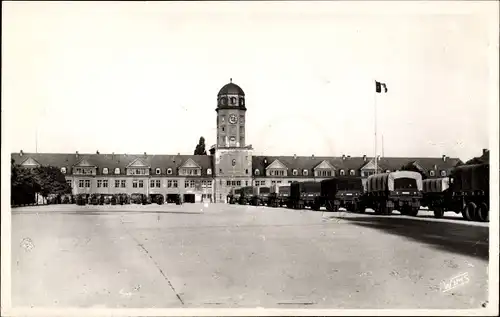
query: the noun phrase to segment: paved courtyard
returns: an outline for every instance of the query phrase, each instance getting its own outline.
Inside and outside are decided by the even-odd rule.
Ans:
[[[43,307],[174,308],[231,308],[235,307],[296,308],[480,308],[487,299],[488,239],[488,224],[465,222],[458,215],[448,219],[434,219],[424,210],[418,219],[404,216],[379,217],[369,213],[362,215],[357,214],[317,212],[221,204],[185,204],[181,206],[174,205],[80,206],[68,205],[16,208],[12,213],[12,306]],[[442,281],[447,281],[461,274],[468,274],[455,289],[444,291]]]

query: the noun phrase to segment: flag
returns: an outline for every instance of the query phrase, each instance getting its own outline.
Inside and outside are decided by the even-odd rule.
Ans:
[[[376,93],[381,93],[383,91],[385,93],[387,93],[388,90],[386,84],[384,83],[380,83],[382,82],[375,81],[376,85]]]

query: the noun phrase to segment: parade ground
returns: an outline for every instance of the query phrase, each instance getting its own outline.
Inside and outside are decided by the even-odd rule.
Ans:
[[[433,219],[430,211],[421,211],[418,217],[398,216],[377,216],[372,213],[358,214],[219,204],[154,205],[96,206],[54,205],[12,209],[12,306],[18,307],[169,308],[297,308],[340,309],[344,308],[377,309],[455,309],[480,308],[488,303],[488,224],[464,221],[459,214],[449,213],[442,219]]]

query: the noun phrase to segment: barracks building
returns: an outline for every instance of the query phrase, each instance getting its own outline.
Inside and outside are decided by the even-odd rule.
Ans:
[[[246,145],[246,107],[244,91],[232,81],[220,89],[217,97],[216,120],[217,127],[216,144],[211,147],[208,155],[189,155],[121,154],[45,153],[13,153],[12,157],[16,163],[26,167],[35,167],[41,165],[50,165],[59,167],[71,186],[74,194],[85,193],[107,194],[124,193],[162,194],[167,198],[169,194],[181,194],[185,202],[224,202],[231,189],[246,186],[270,186],[274,184],[288,184],[294,181],[319,181],[335,176],[359,176],[366,178],[372,174],[398,170],[405,166],[413,168],[430,177],[445,177],[461,159],[446,156],[414,158],[406,157],[379,157],[376,171],[373,157],[344,155],[340,157],[308,156],[252,156],[252,145]]]

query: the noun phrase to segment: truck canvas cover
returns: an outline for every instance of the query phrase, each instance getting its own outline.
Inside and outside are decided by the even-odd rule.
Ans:
[[[470,165],[460,166],[455,169],[453,173],[453,181],[455,190],[460,191],[471,191],[478,190],[489,191],[489,164],[477,164],[475,165]]]
[[[321,195],[326,197],[327,196],[334,196],[338,191],[361,192],[363,191],[363,183],[361,177],[337,177],[321,181]]]
[[[450,180],[447,176],[443,178],[429,179],[423,180],[423,192],[426,193],[435,193],[442,192],[446,190],[450,187]]]
[[[245,196],[252,195],[253,191],[253,187],[249,186],[247,187],[242,187],[240,190],[240,194],[243,195],[247,195]]]
[[[280,195],[289,195],[290,193],[290,186],[286,185],[282,186],[280,186],[278,187],[278,191]]]
[[[295,197],[299,197],[301,193],[308,193],[306,194],[312,193],[310,194],[315,193],[319,194],[321,191],[321,183],[319,182],[312,182],[308,181],[310,182],[302,182],[292,183],[290,187],[290,196]]]
[[[270,191],[270,187],[260,187],[259,190],[259,195],[269,195]]]
[[[417,185],[417,190],[422,191],[422,177],[420,173],[411,171],[397,171],[393,172],[381,174],[377,174],[369,176],[367,180],[367,192],[383,191],[387,190],[390,191],[394,191],[394,186],[395,180],[407,178],[415,180]]]

